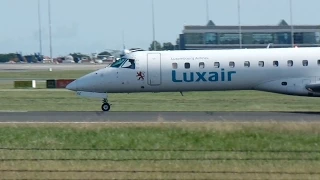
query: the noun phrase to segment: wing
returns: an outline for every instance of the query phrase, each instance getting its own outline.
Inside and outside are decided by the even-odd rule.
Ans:
[[[320,83],[314,83],[312,84],[307,84],[305,87],[306,89],[312,92],[316,92],[319,93],[320,91]]]

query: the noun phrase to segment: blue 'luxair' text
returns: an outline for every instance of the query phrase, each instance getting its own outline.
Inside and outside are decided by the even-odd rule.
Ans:
[[[218,72],[183,72],[183,78],[180,77],[179,79],[177,76],[177,72],[174,70],[172,70],[172,81],[175,82],[201,82],[199,81],[208,82],[213,82],[222,81],[226,81],[225,78],[227,78],[227,82],[228,81],[232,81],[232,74],[234,74],[237,72],[235,71],[230,71],[224,72],[224,70],[222,67],[220,75]],[[226,76],[227,73],[227,77]]]

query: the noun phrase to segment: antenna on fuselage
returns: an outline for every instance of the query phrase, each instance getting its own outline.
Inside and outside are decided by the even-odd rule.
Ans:
[[[267,49],[269,49],[272,44],[273,46],[273,43],[269,43],[267,46]]]
[[[180,90],[180,94],[183,96],[182,90],[181,92]]]

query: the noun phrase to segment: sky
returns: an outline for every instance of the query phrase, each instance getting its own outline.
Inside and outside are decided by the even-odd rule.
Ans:
[[[148,49],[153,39],[152,16],[152,0],[51,0],[51,20],[52,42],[52,52],[54,57],[75,52],[79,52],[88,54],[108,49],[123,50],[123,42],[127,48],[139,48]],[[0,0],[0,53],[22,52],[23,55],[32,54],[40,51],[39,36],[38,9],[38,0]],[[207,23],[206,0],[154,0],[154,11],[155,39],[161,43],[166,42],[171,42],[175,44],[176,40],[183,29],[184,25],[204,25]],[[240,0],[241,6],[241,25],[276,25],[281,19],[285,19],[290,25],[290,5],[289,0]],[[238,25],[238,11],[237,0],[208,0],[209,14],[210,19],[217,25]],[[292,0],[293,24],[303,24],[316,25],[320,24],[320,19],[318,15],[320,11],[320,0]],[[49,47],[50,45],[49,41],[48,0],[40,0],[41,12],[42,47],[44,55],[50,55]]]

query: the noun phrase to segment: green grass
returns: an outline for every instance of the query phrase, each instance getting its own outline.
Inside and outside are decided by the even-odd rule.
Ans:
[[[210,150],[214,149],[225,150],[309,150],[320,151],[319,137],[320,127],[318,123],[260,123],[252,124],[230,123],[210,123],[206,124],[132,124],[128,125],[124,124],[64,125],[0,125],[0,147],[37,148],[76,148],[84,148],[95,149],[99,148],[116,149],[187,149]],[[121,151],[82,151],[78,150],[68,151],[18,151],[0,150],[0,158],[71,158],[75,159],[84,158],[97,158],[121,159],[132,158],[136,159],[147,158],[167,159],[174,158],[198,158],[202,159],[215,158],[298,158],[305,158],[314,159],[314,161],[269,161],[261,160],[245,161],[229,160],[207,161],[200,160],[190,161],[62,161],[41,161],[37,162],[23,161],[0,161],[0,169],[59,170],[123,170],[132,171],[136,170],[179,171],[229,171],[244,172],[248,171],[283,172],[320,172],[320,153],[295,153],[227,152],[177,152],[167,151],[163,152]],[[196,179],[213,178],[226,179],[230,178],[257,179],[261,178],[276,179],[298,179],[313,178],[318,179],[320,175],[260,174],[177,174],[145,173],[44,173],[8,173],[1,172],[0,177],[5,178],[95,178],[130,178],[137,179],[160,178]]]
[[[144,93],[122,94],[109,94],[109,101],[112,105],[112,111],[319,111],[320,98],[303,97],[291,96],[269,93],[254,91],[229,91],[227,92],[188,92],[181,96],[180,93]],[[101,111],[100,107],[102,103],[100,99],[90,99],[77,96],[74,92],[63,90],[31,90],[0,90],[0,111],[7,110],[40,111]]]
[[[73,78],[78,78],[84,75],[94,71],[95,70],[74,70],[64,71],[61,70],[57,71],[37,71],[19,72],[0,72],[0,79],[3,78],[17,79],[18,78],[25,78],[50,79],[54,79]]]

